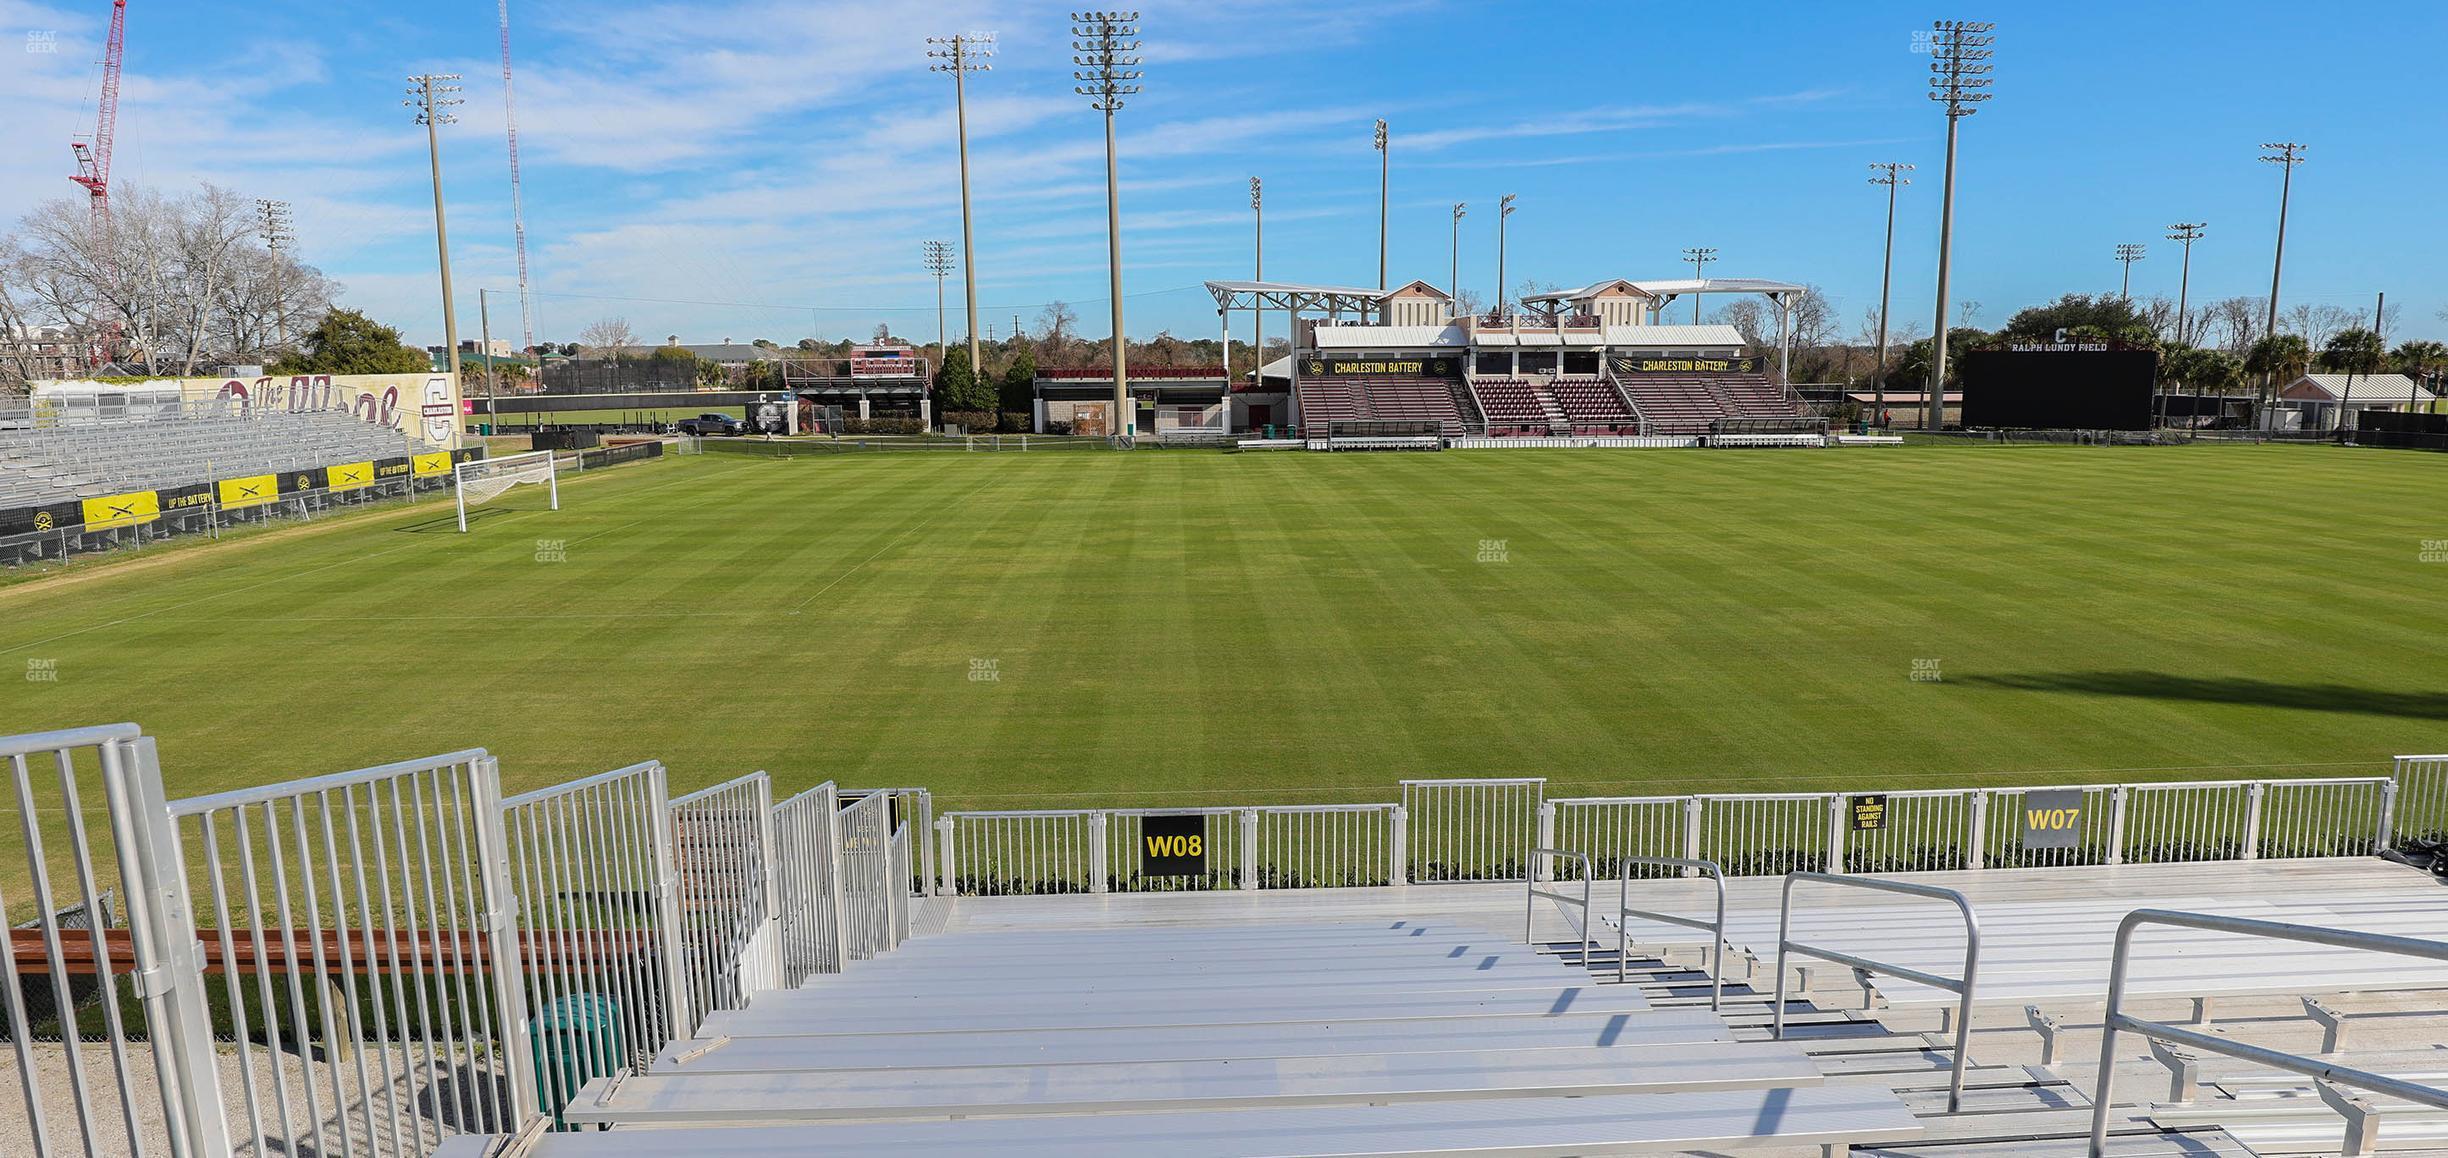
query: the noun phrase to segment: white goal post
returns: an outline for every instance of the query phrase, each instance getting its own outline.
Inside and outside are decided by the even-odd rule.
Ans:
[[[521,484],[541,484],[547,487],[550,497],[550,509],[558,510],[557,472],[552,451],[539,451],[527,453],[468,461],[454,465],[453,474],[459,531],[468,532],[467,509],[491,501]]]

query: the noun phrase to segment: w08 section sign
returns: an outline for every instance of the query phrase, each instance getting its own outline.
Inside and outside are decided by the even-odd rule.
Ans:
[[[1140,833],[1141,875],[1149,877],[1186,877],[1203,875],[1206,871],[1206,816],[1199,814],[1149,815],[1141,818]]]

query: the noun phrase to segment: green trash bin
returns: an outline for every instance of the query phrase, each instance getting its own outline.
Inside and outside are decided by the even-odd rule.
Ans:
[[[552,1113],[556,1127],[566,1126],[561,1113],[587,1081],[612,1074],[623,1065],[626,1051],[618,1004],[606,994],[580,993],[559,999],[546,1006],[531,1023],[531,1040],[540,1105]]]
[[[478,433],[483,436],[491,436],[493,433],[493,423],[480,423],[478,426]]]

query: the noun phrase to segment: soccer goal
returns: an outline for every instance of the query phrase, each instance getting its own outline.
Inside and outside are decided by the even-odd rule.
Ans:
[[[539,484],[545,486],[550,497],[550,509],[558,510],[557,475],[553,453],[549,450],[469,461],[455,465],[453,471],[459,531],[468,532],[468,509],[499,498],[520,484]]]

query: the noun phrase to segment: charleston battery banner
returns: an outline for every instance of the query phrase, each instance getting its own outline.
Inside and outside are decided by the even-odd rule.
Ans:
[[[461,445],[462,405],[457,381],[447,373],[384,375],[289,375],[246,377],[165,379],[108,384],[69,380],[34,383],[36,404],[51,396],[63,397],[101,392],[138,392],[175,386],[184,402],[226,400],[250,411],[302,413],[320,411],[344,413],[408,437],[431,449],[454,449]]]

